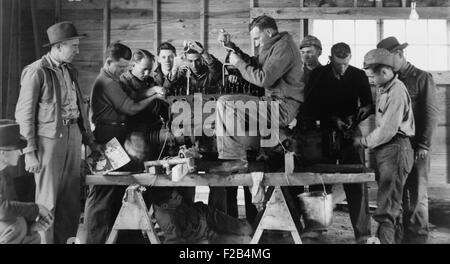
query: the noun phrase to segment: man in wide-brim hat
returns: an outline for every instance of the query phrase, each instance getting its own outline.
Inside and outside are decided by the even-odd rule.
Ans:
[[[377,48],[384,48],[391,52],[395,58],[395,65],[394,69],[399,75],[399,79],[406,85],[412,101],[412,107],[416,124],[415,129],[415,135],[411,140],[415,155],[415,160],[413,168],[406,182],[403,194],[403,222],[404,234],[403,243],[426,243],[428,238],[429,229],[428,224],[428,205],[427,186],[430,169],[430,154],[432,137],[437,124],[439,111],[437,104],[436,87],[433,78],[431,74],[416,67],[406,60],[404,49],[409,45],[406,43],[400,44],[396,38],[391,36],[383,40],[377,44]]]
[[[40,238],[37,231],[43,231],[51,226],[53,219],[53,214],[44,206],[39,204],[14,201],[14,190],[10,176],[6,173],[1,173],[6,167],[12,166],[16,166],[21,153],[21,149],[26,148],[27,142],[19,133],[19,125],[12,120],[0,119],[0,240],[0,244],[22,244],[40,243]]]
[[[87,106],[77,82],[78,74],[71,63],[79,51],[80,39],[85,36],[78,33],[73,23],[65,21],[55,24],[48,28],[47,33],[50,42],[44,46],[50,47],[50,51],[40,59],[25,67],[22,73],[21,82],[21,88],[16,108],[15,118],[20,125],[20,132],[27,141],[27,145],[24,149],[26,170],[34,174],[36,183],[36,202],[45,206],[53,212],[55,217],[54,225],[43,234],[43,243],[66,243],[69,238],[76,236],[80,213],[80,181],[81,143],[88,144],[94,152],[100,150],[100,146],[95,143],[86,112]]]

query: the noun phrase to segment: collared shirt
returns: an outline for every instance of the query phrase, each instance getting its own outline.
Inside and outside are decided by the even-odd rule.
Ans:
[[[335,68],[331,65],[331,63],[330,63],[332,70],[333,74],[336,79],[340,80],[344,77],[346,70],[341,76],[341,74],[336,72]]]
[[[190,89],[196,91],[200,91],[203,93],[207,93],[209,94],[218,92],[218,87],[222,79],[222,63],[218,59],[211,55],[212,59],[211,63],[206,63],[199,69],[198,74],[193,73],[190,69],[184,70],[178,69],[175,78],[179,78],[181,83],[185,89],[187,85],[187,76],[189,71],[189,81]]]
[[[79,109],[77,103],[77,97],[75,84],[73,81],[67,68],[67,64],[63,62],[59,62],[48,52],[48,60],[54,68],[57,74],[61,89],[61,115],[63,119],[77,119],[80,115]]]
[[[429,150],[431,146],[432,137],[437,124],[439,111],[437,103],[436,87],[433,78],[431,74],[415,67],[411,63],[407,62],[407,66],[399,73],[399,79],[406,85],[412,101],[412,107],[415,119],[416,128],[415,135],[412,141],[413,146],[415,149],[419,148]]]
[[[394,78],[383,86],[377,89],[376,110],[375,123],[376,121],[376,128],[368,135],[362,139],[362,144],[370,148],[374,148],[389,142],[396,134],[400,134],[404,136],[410,137],[414,136],[415,128],[414,118],[412,108],[411,99],[404,84],[395,76]]]

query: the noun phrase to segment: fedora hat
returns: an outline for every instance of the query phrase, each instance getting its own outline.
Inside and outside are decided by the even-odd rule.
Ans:
[[[9,150],[22,149],[26,147],[27,143],[27,142],[24,137],[23,138],[20,134],[20,129],[19,124],[17,124],[14,120],[4,119],[0,119],[0,150]]]
[[[388,50],[389,52],[393,52],[400,49],[402,50],[408,46],[408,43],[404,42],[406,43],[400,44],[396,37],[391,36],[391,37],[386,38],[379,42],[376,47],[378,48],[382,48]]]
[[[47,33],[49,41],[50,42],[42,46],[47,47],[67,40],[84,38],[87,35],[83,34],[79,35],[75,27],[72,22],[68,21],[65,21],[54,24],[47,29]]]

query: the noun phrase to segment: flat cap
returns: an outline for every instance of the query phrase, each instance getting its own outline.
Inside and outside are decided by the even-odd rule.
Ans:
[[[394,55],[389,52],[388,50],[380,48],[375,49],[371,50],[364,56],[364,67],[365,69],[374,64],[380,64],[392,67],[394,67],[395,63],[395,59]]]
[[[322,46],[320,41],[317,37],[310,35],[306,35],[302,41],[301,40],[300,49],[306,47],[314,46],[322,50]]]

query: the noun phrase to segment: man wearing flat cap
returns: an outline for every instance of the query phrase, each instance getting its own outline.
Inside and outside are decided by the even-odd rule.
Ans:
[[[26,148],[27,142],[19,133],[19,125],[12,120],[2,119],[0,121],[0,244],[36,244],[40,242],[40,237],[37,231],[43,231],[51,226],[53,219],[52,213],[44,206],[39,204],[26,202],[15,201],[15,193],[12,181],[8,175],[3,173],[4,168],[11,166],[17,166],[18,160],[21,154],[21,149]]]
[[[303,76],[305,85],[307,86],[309,79],[310,75],[313,70],[322,66],[320,62],[319,63],[319,58],[322,53],[322,46],[320,41],[317,37],[310,35],[305,36],[300,45],[301,58],[304,64],[304,72]],[[308,92],[305,86],[305,98]]]
[[[404,207],[403,216],[404,236],[403,243],[426,243],[428,236],[428,201],[427,190],[428,178],[430,170],[430,153],[433,134],[437,124],[438,118],[438,110],[435,84],[432,75],[429,73],[417,68],[405,59],[404,50],[408,45],[407,43],[400,44],[398,40],[394,37],[388,37],[377,44],[377,48],[383,48],[388,50],[395,56],[396,62],[394,70],[399,73],[399,78],[406,86],[411,97],[413,111],[416,123],[415,136],[411,139],[415,154],[415,160],[413,169],[407,180],[403,197],[403,201]]]
[[[78,34],[74,25],[70,22],[61,22],[51,26],[46,30],[50,42],[43,47],[50,47],[50,51],[40,59],[25,67],[21,77],[21,88],[16,108],[15,118],[20,125],[20,132],[27,141],[27,145],[23,150],[25,157],[25,167],[27,171],[34,173],[36,185],[36,202],[43,205],[51,210],[55,217],[54,225],[44,233],[42,239],[42,243],[66,243],[68,238],[76,236],[80,213],[80,181],[81,147],[82,142],[87,145],[94,151],[100,151],[100,146],[95,143],[86,112],[87,106],[77,82],[78,74],[71,62],[79,52],[80,39],[85,36]]]
[[[411,99],[405,86],[398,78],[394,71],[394,56],[388,51],[384,49],[375,49],[368,52],[364,58],[364,68],[371,84],[377,87],[375,122],[376,127],[371,133],[363,137],[355,137],[352,143],[356,146],[363,146],[374,150],[376,160],[378,189],[377,196],[377,208],[372,217],[378,222],[377,236],[382,244],[391,244],[400,243],[399,239],[402,229],[401,221],[402,215],[402,196],[404,185],[413,165],[413,150],[409,139],[414,136],[414,118],[411,103]]]

